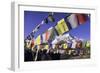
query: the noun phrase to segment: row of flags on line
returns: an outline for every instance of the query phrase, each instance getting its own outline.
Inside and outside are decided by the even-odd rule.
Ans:
[[[43,44],[34,45],[34,41],[33,40],[29,41],[26,43],[25,43],[27,48],[32,48],[37,47],[41,49],[45,48],[44,49],[54,48],[52,49],[57,48],[58,50],[58,46],[60,48],[66,49],[69,48],[73,48],[74,49],[78,47],[76,46],[79,42],[82,43],[82,46],[80,47],[85,48],[90,48],[90,41],[80,40],[76,40],[75,38],[71,40],[73,42],[68,43],[67,41],[69,40],[66,40],[66,43],[64,39],[63,40],[62,39],[63,43],[59,43],[62,41],[59,42],[59,41],[55,44],[49,43],[51,44],[47,43],[43,43],[45,44],[41,43]]]
[[[46,23],[46,24],[50,21],[51,22],[55,22],[55,20],[53,16],[54,13],[52,12],[53,13],[49,13],[49,15],[43,20],[42,20],[40,24],[39,23],[35,29],[33,29],[32,33],[36,33],[40,27]]]
[[[65,33],[75,28],[76,28],[82,24],[83,24],[87,21],[88,17],[88,14],[82,14],[75,13],[71,14],[68,16],[64,18],[63,18],[57,22],[55,26],[53,27],[51,27],[41,35],[38,35],[37,38],[32,38],[32,39],[30,38],[34,36],[34,34],[32,30],[31,37],[29,35],[28,39],[34,40],[34,44],[37,45],[44,43],[51,43],[56,37],[57,36],[63,35]],[[35,28],[37,28],[38,31],[40,26],[41,25],[39,25]]]
[[[57,22],[56,27],[55,25],[56,32],[57,30],[58,35],[63,35],[64,33],[69,31],[73,29],[78,27],[79,25],[83,24],[87,21],[88,17],[88,15],[86,14],[72,14],[69,16],[64,18]]]

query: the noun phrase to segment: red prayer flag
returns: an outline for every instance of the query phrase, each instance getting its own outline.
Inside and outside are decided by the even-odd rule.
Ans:
[[[45,40],[48,40],[49,32],[48,34],[48,30],[45,34],[47,34],[44,36],[46,36]]]
[[[86,22],[86,15],[84,14],[76,14],[78,19],[79,24],[82,24]]]

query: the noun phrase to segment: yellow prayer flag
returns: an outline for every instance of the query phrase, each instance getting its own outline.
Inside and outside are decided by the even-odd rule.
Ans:
[[[86,43],[86,48],[90,48],[90,42],[88,40]]]
[[[45,45],[44,49],[48,49],[49,47],[49,45]]]
[[[70,30],[69,29],[64,19],[65,18],[61,19],[60,22],[59,20],[56,26],[55,27],[56,29],[59,34],[60,35],[61,35],[66,32]]]
[[[63,49],[67,49],[68,47],[68,45],[67,44],[63,44]]]
[[[35,43],[37,45],[41,44],[41,36],[40,35],[36,38]]]

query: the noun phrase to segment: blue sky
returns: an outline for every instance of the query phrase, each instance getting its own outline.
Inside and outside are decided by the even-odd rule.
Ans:
[[[38,24],[41,23],[42,20],[47,17],[49,12],[44,12],[30,11],[24,11],[24,37],[26,38]],[[90,40],[90,20],[88,17],[88,20],[83,24],[85,25],[81,25],[78,27],[69,31],[68,33],[70,33],[70,34],[79,38],[86,39],[86,40]],[[52,26],[55,26],[57,22],[69,14],[70,13],[62,13],[58,12],[60,13],[56,12],[55,12],[53,16],[55,18],[55,22],[48,22],[48,24],[45,24],[42,26],[40,28],[37,32],[38,33],[33,34],[35,35],[35,39],[39,34],[41,34],[46,31],[46,30]]]

